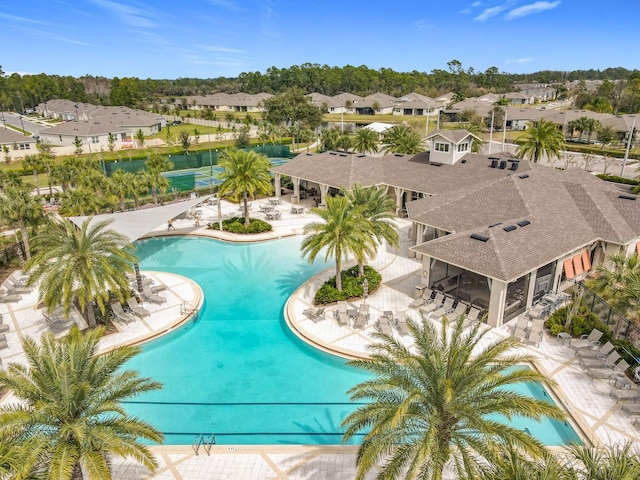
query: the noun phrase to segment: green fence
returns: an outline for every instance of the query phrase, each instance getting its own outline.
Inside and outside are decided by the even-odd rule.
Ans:
[[[173,165],[172,170],[194,169],[217,164],[218,158],[225,150],[221,150],[216,149],[209,151],[201,151],[187,155],[169,155],[168,158]],[[114,171],[118,169],[134,173],[145,168],[146,164],[146,159],[134,159],[136,160],[114,162],[105,164],[106,176],[111,176]],[[254,151],[266,155],[267,157],[292,158],[296,155],[290,152],[289,146],[277,145],[265,145],[267,146],[245,148],[246,151]]]

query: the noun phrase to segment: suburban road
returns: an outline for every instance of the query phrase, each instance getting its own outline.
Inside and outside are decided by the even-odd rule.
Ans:
[[[3,122],[2,128],[6,128],[6,125],[11,125],[16,127],[22,129],[24,124],[24,130],[34,135],[38,135],[40,131],[46,127],[42,125],[37,124],[30,121],[29,118],[18,114],[6,112],[2,112],[0,115],[0,122]]]

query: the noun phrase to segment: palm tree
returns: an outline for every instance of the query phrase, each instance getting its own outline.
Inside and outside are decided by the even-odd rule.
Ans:
[[[424,151],[424,146],[422,142],[422,139],[418,133],[406,125],[396,125],[384,132],[382,141],[383,145],[383,152],[388,153],[418,154]]]
[[[540,119],[536,127],[527,130],[514,141],[518,146],[516,153],[519,156],[531,160],[536,164],[544,154],[550,159],[554,157],[559,158],[565,145],[563,133],[556,126],[553,122]]]
[[[118,197],[119,210],[124,211],[125,207],[125,199],[127,195],[133,195],[136,187],[135,182],[137,177],[131,172],[127,172],[118,168],[109,178],[108,187],[110,192]]]
[[[470,133],[474,135],[472,142],[471,149],[472,153],[480,153],[482,149],[483,142],[482,137],[482,129],[480,125],[476,123],[465,123],[462,127]]]
[[[640,260],[636,254],[627,257],[623,253],[607,256],[607,261],[596,268],[597,276],[587,282],[588,286],[601,296],[616,310],[623,313],[625,317],[640,323]]]
[[[322,130],[321,135],[321,139],[324,150],[337,150],[341,133],[339,129],[334,127],[335,128],[331,128]]]
[[[497,460],[488,465],[483,468],[478,480],[578,480],[576,473],[569,464],[557,458],[551,452],[544,452],[542,459],[534,459],[528,458],[517,451],[512,447],[507,447]]]
[[[495,418],[497,414],[509,418],[517,415],[537,419],[546,416],[562,420],[563,414],[556,406],[504,388],[522,382],[549,382],[537,371],[517,366],[532,359],[529,355],[512,353],[519,343],[512,338],[490,342],[484,338],[487,332],[478,323],[469,331],[464,330],[464,318],[460,316],[449,333],[446,320],[439,326],[426,320],[419,324],[412,321],[407,323],[415,344],[410,350],[392,336],[379,333],[373,334],[379,342],[373,345],[370,359],[350,361],[351,365],[374,374],[374,378],[361,383],[349,391],[352,401],[366,402],[343,421],[346,431],[343,439],[348,440],[361,431],[366,431],[357,455],[357,479],[362,479],[382,462],[377,479],[426,479],[441,480],[444,467],[450,463],[459,478],[476,478],[482,465],[495,461],[507,444],[534,458],[540,458],[545,447],[528,433]]]
[[[28,284],[34,284],[40,281],[39,298],[50,312],[61,305],[67,317],[73,303],[77,302],[90,327],[96,327],[94,300],[103,314],[105,310],[105,304],[109,299],[109,291],[117,295],[124,302],[124,293],[129,290],[127,274],[133,271],[132,265],[138,261],[132,252],[129,238],[108,228],[110,221],[92,223],[92,216],[78,228],[70,221],[63,219],[55,219],[33,240],[38,252],[25,265],[25,270],[30,273]]]
[[[173,164],[169,161],[167,157],[160,155],[154,155],[146,160],[146,169],[144,170],[143,183],[151,190],[155,206],[158,204],[158,194],[165,191],[169,188],[170,184],[169,180],[164,175],[163,177],[162,172],[170,170],[173,168]]]
[[[581,125],[581,123],[576,119],[572,120],[567,123],[567,131],[569,134],[569,139],[571,140],[573,139],[573,135],[575,131],[580,131]]]
[[[270,173],[271,163],[266,156],[250,151],[232,149],[226,151],[222,156],[218,164],[223,170],[218,177],[222,182],[219,187],[220,196],[234,195],[238,199],[242,199],[244,207],[244,226],[250,226],[250,220],[248,206],[248,198],[263,194],[268,195],[273,191]]]
[[[4,220],[9,226],[16,228],[20,231],[24,248],[24,252],[27,260],[31,258],[31,253],[28,230],[30,226],[36,226],[44,220],[44,209],[37,199],[31,195],[30,190],[25,186],[21,185],[13,186],[14,185],[5,187],[4,192],[0,197],[0,218]]]
[[[135,136],[138,141],[139,145],[139,148],[144,148],[145,137],[144,132],[140,129],[136,132]]]
[[[12,435],[17,445],[27,449],[22,456],[21,470],[33,474],[37,471],[48,478],[65,479],[82,479],[84,469],[90,478],[110,479],[111,455],[132,457],[153,472],[157,467],[157,462],[147,446],[141,443],[141,439],[162,443],[163,435],[153,427],[138,419],[127,415],[122,407],[121,402],[147,392],[162,388],[161,384],[140,376],[136,371],[122,369],[126,362],[139,352],[139,347],[120,347],[102,355],[98,355],[98,342],[104,331],[100,328],[82,335],[75,326],[63,340],[57,340],[51,332],[45,332],[38,343],[27,336],[21,341],[29,366],[13,363],[0,372],[0,385],[11,390],[19,402],[0,407],[0,435]]]
[[[315,208],[311,211],[320,217],[322,221],[307,224],[304,229],[304,234],[308,236],[302,241],[301,248],[303,256],[307,256],[311,264],[320,252],[324,250],[326,260],[330,258],[335,259],[336,269],[336,289],[342,292],[342,283],[341,279],[342,263],[351,252],[362,258],[373,255],[372,239],[367,233],[371,230],[363,217],[354,212],[354,207],[347,197],[340,196],[326,198],[326,208]]]
[[[357,130],[353,136],[352,146],[355,151],[361,153],[378,153],[378,133],[377,133],[369,128],[361,128]]]
[[[23,168],[27,171],[33,174],[36,191],[38,196],[40,196],[40,190],[38,178],[38,170],[44,168],[44,163],[39,155],[27,155],[23,160]]]
[[[571,457],[577,460],[580,465],[576,467],[581,479],[586,480],[606,480],[610,479],[623,480],[635,480],[640,478],[640,451],[630,443],[624,444],[616,445],[606,448],[601,448],[585,446],[570,446],[569,450]]]
[[[395,223],[393,222],[395,206],[395,202],[383,189],[378,187],[364,188],[359,184],[355,184],[353,189],[347,192],[347,197],[354,208],[354,211],[364,219],[363,226],[369,229],[368,236],[372,239],[378,240],[371,242],[371,248],[374,256],[377,252],[379,243],[384,240],[391,246],[396,247],[399,245],[399,235],[397,231]],[[358,257],[359,273],[361,277],[364,275],[364,257]]]
[[[592,135],[594,131],[596,131],[601,127],[601,123],[597,120],[592,118],[586,118],[584,124],[586,129],[588,133],[587,143],[590,144],[590,140]]]

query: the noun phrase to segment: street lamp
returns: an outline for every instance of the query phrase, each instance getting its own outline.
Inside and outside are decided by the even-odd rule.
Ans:
[[[74,104],[75,112],[76,112],[75,121],[77,122],[79,121],[79,117],[78,110],[79,106],[76,104],[75,106]]]
[[[631,142],[633,137],[636,119],[636,117],[634,116],[627,143],[625,151],[625,154],[621,171],[621,177],[624,177],[624,174],[630,150]]]
[[[20,115],[20,119],[22,128],[23,134],[24,135],[26,136],[26,132],[24,128],[23,117],[24,116]]]
[[[369,290],[369,284],[367,278],[365,278],[363,282],[363,305],[366,305],[366,300],[368,296]]]
[[[211,145],[210,138],[210,134],[207,134],[209,147],[209,151],[210,171],[210,193],[213,194],[213,180],[212,159]]]

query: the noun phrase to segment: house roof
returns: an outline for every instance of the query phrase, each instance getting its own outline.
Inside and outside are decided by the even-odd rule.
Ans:
[[[8,128],[4,128],[0,127],[0,144],[27,143],[35,143],[36,141],[33,137],[27,136]]]
[[[439,136],[446,139],[452,143],[457,145],[458,144],[465,140],[470,136],[479,140],[483,140],[479,137],[478,137],[467,130],[463,129],[447,130],[439,129],[433,131],[423,138],[426,140]]]

